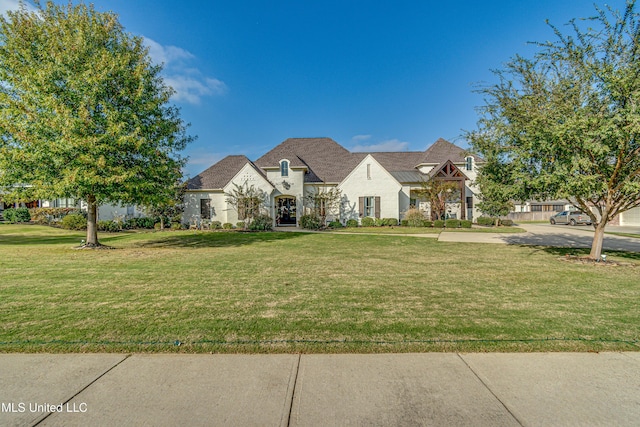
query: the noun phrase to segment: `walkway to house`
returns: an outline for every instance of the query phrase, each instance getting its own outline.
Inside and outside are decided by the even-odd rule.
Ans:
[[[617,353],[493,353],[357,354],[201,355],[169,354],[0,354],[1,413],[0,425],[19,426],[205,425],[254,426],[414,425],[533,426],[587,425],[592,426],[636,426],[640,416],[640,352]]]

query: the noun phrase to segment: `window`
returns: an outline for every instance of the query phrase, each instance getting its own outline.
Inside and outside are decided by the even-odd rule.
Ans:
[[[473,208],[473,197],[466,197],[466,202],[467,208]]]
[[[468,171],[472,171],[473,169],[473,157],[469,156],[465,158],[465,169]]]
[[[371,180],[371,164],[367,164],[367,179],[370,180]]]
[[[210,199],[201,199],[200,202],[200,211],[201,219],[210,219],[211,217],[211,210]]]
[[[282,160],[280,164],[281,174],[282,177],[288,177],[289,163],[288,161],[284,160]]]
[[[367,196],[365,197],[359,197],[359,211],[360,217],[369,217],[380,218],[380,196]]]

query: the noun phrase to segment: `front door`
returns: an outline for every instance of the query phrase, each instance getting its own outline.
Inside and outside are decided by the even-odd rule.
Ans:
[[[292,197],[281,197],[277,199],[276,214],[276,223],[279,225],[296,225],[297,216],[296,215],[296,199]]]

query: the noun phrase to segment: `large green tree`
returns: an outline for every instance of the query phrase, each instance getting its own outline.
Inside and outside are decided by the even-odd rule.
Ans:
[[[190,140],[177,108],[168,103],[174,90],[164,84],[160,74],[162,67],[153,64],[141,38],[125,32],[114,13],[97,12],[93,6],[36,2],[36,11],[30,12],[23,7],[0,18],[0,185],[12,194],[3,197],[49,199],[61,197],[74,197],[86,201],[88,206],[87,246],[99,246],[96,224],[97,205],[107,202],[137,203],[145,205],[156,205],[170,199],[184,161],[178,154]]]
[[[591,216],[595,230],[590,256],[598,260],[601,254],[605,226],[617,215],[640,204],[640,24],[634,1],[628,1],[623,11],[596,7],[596,17],[571,21],[565,35],[559,28],[550,25],[556,40],[537,44],[538,52],[530,59],[517,56],[496,73],[499,83],[480,89],[486,103],[481,112],[478,129],[467,134],[474,149],[482,154],[491,168],[480,170],[484,178],[506,186],[506,192],[515,199],[524,200],[530,198],[565,198]]]

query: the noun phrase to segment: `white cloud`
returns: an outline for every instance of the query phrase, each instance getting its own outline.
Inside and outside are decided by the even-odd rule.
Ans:
[[[352,140],[358,142],[369,140],[371,137],[371,135],[354,135],[356,136],[352,137]]]
[[[391,139],[376,144],[366,145],[359,144],[352,148],[351,152],[381,152],[402,151],[406,151],[409,146],[409,142],[403,142],[397,139]]]
[[[5,16],[7,11],[14,11],[20,8],[20,0],[0,0],[0,14]],[[24,2],[27,10],[32,12],[37,10],[32,6],[29,2]]]
[[[200,103],[202,98],[208,96],[223,95],[227,90],[227,85],[222,81],[212,77],[204,76],[200,70],[189,66],[189,62],[196,59],[195,55],[184,49],[174,46],[164,46],[149,38],[144,37],[144,44],[149,47],[149,54],[153,62],[157,64],[164,64],[163,74],[165,83],[176,91],[172,98],[177,102],[183,102],[196,105]]]

